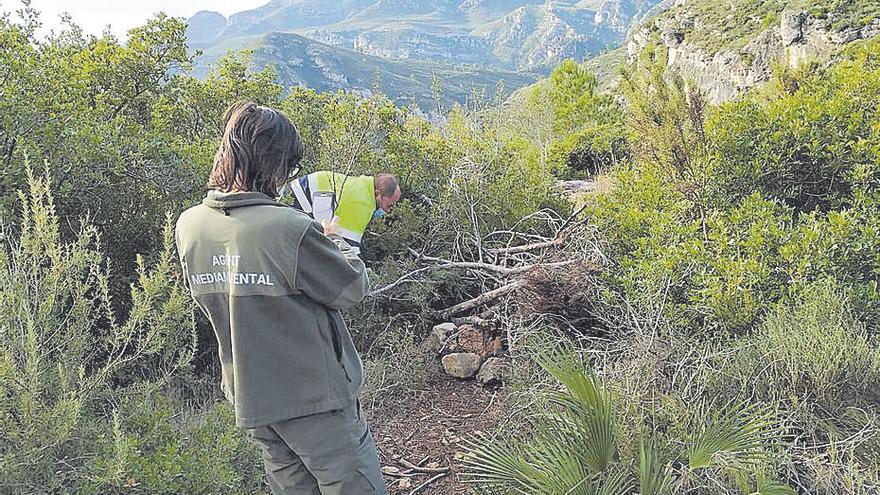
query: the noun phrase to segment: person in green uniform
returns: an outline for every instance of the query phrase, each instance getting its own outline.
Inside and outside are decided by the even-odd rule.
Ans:
[[[401,197],[401,190],[397,178],[391,174],[383,173],[372,176],[359,176],[355,177],[329,171],[318,171],[291,181],[282,188],[281,196],[291,196],[293,207],[308,214],[314,218],[317,210],[316,193],[333,192],[333,214],[338,217],[339,231],[349,244],[359,249],[367,226],[373,218],[382,216],[391,211]]]
[[[361,303],[367,292],[368,282],[364,264],[342,238],[334,221],[322,226],[303,213],[275,202],[277,193],[301,159],[304,150],[298,131],[280,111],[244,102],[227,111],[225,129],[208,184],[209,190],[202,203],[183,212],[176,223],[176,241],[185,278],[196,302],[212,324],[218,343],[223,392],[234,407],[237,425],[247,429],[260,448],[273,495],[358,495],[387,493],[379,465],[376,447],[359,401],[363,380],[363,365],[339,310]]]

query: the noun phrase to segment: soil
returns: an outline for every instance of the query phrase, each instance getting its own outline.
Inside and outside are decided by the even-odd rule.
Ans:
[[[438,372],[429,379],[425,390],[414,391],[412,396],[403,401],[387,404],[370,416],[370,423],[378,447],[381,464],[387,472],[398,468],[397,476],[386,473],[385,477],[390,495],[408,495],[436,475],[432,473],[417,473],[408,468],[406,462],[424,467],[448,468],[448,474],[417,490],[418,495],[456,495],[469,493],[468,486],[459,479],[460,468],[456,454],[460,452],[464,441],[484,432],[490,432],[499,420],[502,413],[502,391],[489,387],[484,387],[474,380],[464,381],[455,379]],[[414,476],[402,476],[408,473]]]

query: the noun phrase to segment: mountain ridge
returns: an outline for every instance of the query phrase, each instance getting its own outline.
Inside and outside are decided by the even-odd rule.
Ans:
[[[622,43],[632,21],[651,9],[659,0],[345,0],[329,3],[322,0],[274,0],[258,8],[234,14],[220,27],[220,14],[208,11],[199,12],[189,20],[188,36],[193,47],[206,48],[221,42],[274,32],[295,33],[326,43],[388,58],[433,60],[432,50],[443,54],[443,59],[452,63],[471,63],[499,69],[546,72],[565,57],[582,58]]]
[[[457,102],[462,103],[475,93],[491,94],[500,83],[506,88],[517,88],[533,83],[538,75],[500,71],[415,60],[389,60],[348,49],[326,44],[292,33],[273,32],[250,39],[247,46],[252,50],[251,67],[257,70],[270,65],[274,67],[283,86],[305,86],[321,91],[349,90],[369,97],[377,89],[400,106],[414,106],[427,113],[438,105],[437,96],[445,107]],[[198,77],[205,77],[219,58],[228,53],[225,46],[212,51],[205,52],[197,60],[193,73]],[[435,78],[442,82],[441,95],[435,94],[437,90]]]
[[[199,11],[189,21],[187,36],[190,49],[203,52],[197,61],[197,73],[204,75],[228,50],[253,49],[253,69],[273,65],[277,68],[283,86],[306,84],[324,90],[347,89],[369,93],[366,73],[382,73],[389,82],[381,87],[398,104],[416,103],[422,108],[434,107],[430,89],[437,74],[449,89],[445,103],[463,102],[475,88],[491,88],[501,82],[512,91],[548,73],[559,61],[569,58],[581,60],[623,43],[632,21],[652,9],[660,0],[341,0],[329,3],[324,0],[272,0],[264,5],[226,17],[211,11]],[[399,82],[410,79],[412,87]]]

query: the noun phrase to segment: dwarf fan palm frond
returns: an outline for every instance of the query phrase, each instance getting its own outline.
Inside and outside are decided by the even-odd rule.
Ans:
[[[542,353],[536,356],[536,362],[566,387],[564,391],[550,394],[551,403],[557,406],[555,415],[560,423],[567,424],[566,433],[569,437],[576,437],[579,446],[578,450],[588,468],[594,472],[603,472],[613,458],[616,451],[615,421],[613,415],[613,398],[611,393],[600,384],[594,372],[581,364],[575,353],[569,352],[552,351]]]
[[[652,445],[647,445],[643,439],[640,446],[639,481],[640,495],[670,495],[674,493],[675,485],[675,481],[673,477],[671,464],[662,464],[658,450]]]
[[[732,462],[740,464],[756,464],[766,458],[762,446],[778,434],[778,423],[770,411],[757,405],[749,405],[745,403],[729,403],[708,414],[710,419],[707,425],[695,435],[687,449],[689,465],[691,469],[704,468]]]
[[[556,352],[541,353],[534,359],[563,385],[563,389],[549,393],[549,407],[539,414],[533,426],[532,435],[518,450],[505,443],[491,440],[478,444],[470,441],[463,464],[463,478],[499,493],[512,493],[536,495],[633,495],[637,481],[639,495],[672,495],[678,492],[688,470],[711,468],[725,468],[740,477],[746,494],[755,486],[757,490],[749,495],[793,495],[790,487],[752,476],[763,471],[760,464],[766,457],[764,446],[779,433],[779,423],[767,408],[741,403],[731,403],[706,409],[701,426],[686,449],[688,463],[674,467],[670,461],[663,462],[660,451],[650,441],[642,440],[636,466],[618,459],[614,398],[589,368],[583,366],[575,353]]]
[[[537,428],[528,450],[519,454],[513,454],[509,448],[499,445],[471,445],[464,461],[465,475],[470,481],[492,486],[502,486],[520,493],[556,495],[613,495],[629,493],[632,483],[624,471],[607,476],[606,469],[611,463],[616,452],[616,438],[613,412],[613,397],[600,383],[592,372],[581,365],[575,354],[557,351],[550,351],[538,355],[535,360],[566,388],[549,394],[551,408],[544,416],[545,421]]]

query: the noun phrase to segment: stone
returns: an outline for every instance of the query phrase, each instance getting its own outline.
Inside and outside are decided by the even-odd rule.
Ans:
[[[480,355],[473,353],[454,353],[443,356],[442,361],[442,365],[445,372],[449,375],[458,378],[470,378],[474,376],[480,368],[481,360]]]
[[[485,385],[502,381],[504,372],[506,367],[505,359],[492,357],[486,360],[477,374],[477,379],[481,384]]]
[[[412,483],[410,479],[407,478],[403,478],[398,481],[397,486],[398,490],[408,490],[412,488]]]
[[[393,466],[385,466],[381,469],[384,474],[392,475],[400,472],[400,468]]]
[[[781,15],[779,31],[783,46],[789,46],[803,39],[803,25],[806,17],[804,12],[786,10]]]
[[[456,326],[451,323],[443,323],[433,327],[433,329],[423,342],[421,347],[425,352],[429,352],[435,354],[439,354],[443,349],[450,334],[456,330]]]
[[[684,33],[671,31],[663,31],[660,36],[663,43],[668,47],[677,47],[684,41],[685,37]]]
[[[481,358],[485,358],[489,352],[489,339],[486,332],[475,326],[471,325],[461,325],[458,329],[457,345],[456,350],[460,352],[464,352],[478,354]]]

